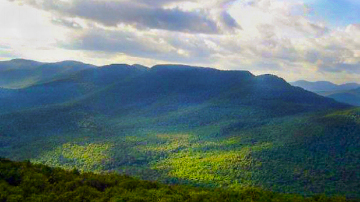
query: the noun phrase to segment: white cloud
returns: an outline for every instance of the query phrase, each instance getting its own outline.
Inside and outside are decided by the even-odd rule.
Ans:
[[[49,60],[74,59],[101,64],[114,62],[143,63],[150,65],[158,63],[181,63],[211,66],[223,69],[247,69],[257,74],[264,73],[272,73],[277,74],[289,80],[303,79],[316,80],[331,80],[335,82],[356,81],[360,73],[360,24],[354,24],[341,28],[333,28],[323,21],[314,21],[308,17],[312,9],[299,0],[286,1],[282,0],[198,0],[191,1],[181,0],[163,0],[155,1],[139,0],[130,2],[129,0],[69,0],[65,1],[43,0],[13,0],[26,5],[20,6],[6,2],[0,3],[0,21],[5,28],[0,37],[6,41],[7,49],[0,49],[0,56],[4,55],[4,50],[9,50],[8,58],[15,54],[32,59]],[[5,16],[12,16],[11,20],[4,20]]]
[[[167,8],[162,6],[171,3],[183,0],[171,0],[157,1],[149,3],[149,1],[113,0],[102,1],[96,0],[81,0],[65,1],[47,0],[43,1],[31,0],[11,0],[16,2],[33,6],[40,9],[47,10],[62,16],[73,17],[77,17],[97,22],[106,26],[117,26],[120,24],[132,25],[138,28],[144,28],[159,29],[183,32],[196,33],[205,33],[212,34],[221,32],[217,23],[224,24],[231,29],[238,26],[231,18],[231,16],[226,15],[226,21],[222,19],[219,23],[212,19],[207,9],[202,9],[190,11],[183,10],[177,7]]]

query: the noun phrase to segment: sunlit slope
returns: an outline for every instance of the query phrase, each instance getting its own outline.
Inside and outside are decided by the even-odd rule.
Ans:
[[[305,197],[294,194],[282,194],[266,191],[256,188],[245,188],[237,191],[222,189],[198,188],[187,186],[171,186],[162,184],[158,182],[145,181],[126,176],[115,174],[114,173],[108,174],[81,173],[75,169],[70,171],[57,168],[53,168],[43,165],[35,165],[28,162],[13,162],[6,159],[0,159],[0,189],[1,191],[0,200],[5,201],[41,201],[45,202],[82,201],[145,201],[149,202],[154,201],[202,201],[227,202],[234,201],[275,202],[279,201],[288,202],[296,201],[301,202],[310,202],[314,201],[335,202],[356,201],[354,200],[347,200],[344,196],[332,197],[327,197],[323,194],[312,197]]]
[[[163,65],[154,67],[141,73],[116,81],[64,103],[20,111],[0,116],[1,147],[0,155],[16,160],[28,159],[32,161],[70,169],[75,166],[80,170],[100,172],[110,170],[137,176],[146,179],[157,179],[169,183],[185,183],[206,186],[222,186],[235,188],[254,185],[277,191],[310,194],[316,193],[345,194],[349,196],[358,196],[359,176],[358,169],[359,165],[359,137],[359,110],[295,87],[291,86],[281,79],[271,75],[255,76],[248,72],[236,71],[221,71],[213,69]]]
[[[233,188],[254,185],[276,191],[306,194],[320,193],[335,194],[345,194],[353,197],[358,196],[359,176],[358,169],[360,164],[358,146],[360,141],[358,136],[360,129],[359,110],[349,110],[333,112],[327,114],[286,116],[275,118],[257,118],[249,116],[243,120],[221,118],[217,120],[214,116],[221,113],[211,113],[212,109],[205,106],[201,108],[186,108],[179,110],[178,114],[166,113],[156,119],[142,116],[118,118],[92,114],[72,112],[65,108],[56,110],[51,114],[43,111],[21,115],[23,119],[18,118],[18,127],[3,131],[9,136],[2,136],[2,154],[13,159],[30,159],[34,162],[44,163],[53,166],[58,166],[70,169],[74,167],[86,171],[98,171],[112,170],[149,179],[155,179],[170,183],[186,183],[207,186],[228,186]],[[203,116],[203,123],[190,118],[194,115],[199,114],[199,111],[207,111]],[[45,122],[31,121],[33,116],[49,121]],[[195,123],[182,122],[185,118]],[[68,112],[74,116],[68,117]]]

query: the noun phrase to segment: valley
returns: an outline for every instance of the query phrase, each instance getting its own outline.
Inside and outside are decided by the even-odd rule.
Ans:
[[[169,184],[181,184],[211,188],[226,188],[236,190],[253,186],[280,193],[294,193],[306,196],[317,194],[336,195],[358,198],[360,156],[359,148],[360,140],[360,109],[348,104],[344,104],[291,85],[281,78],[273,75],[264,75],[256,76],[247,71],[222,71],[214,69],[181,65],[159,65],[149,68],[143,66],[122,64],[88,68],[42,83],[16,89],[1,89],[0,94],[0,156],[19,161],[28,160],[32,162],[71,170],[75,168],[82,172],[105,173],[109,171],[132,176],[146,180],[154,180]]]

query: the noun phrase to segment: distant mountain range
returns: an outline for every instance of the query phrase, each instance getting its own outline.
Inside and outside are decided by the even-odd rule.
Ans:
[[[339,85],[326,81],[309,82],[309,81],[300,80],[300,81],[293,82],[289,83],[294,86],[297,86],[309,91],[314,92],[320,95],[332,98],[336,100],[337,101],[349,104],[356,106],[360,106],[360,84],[354,83],[348,83],[340,85]]]
[[[357,148],[360,143],[360,109],[291,85],[281,78],[269,74],[256,76],[247,71],[225,71],[209,68],[180,65],[157,65],[150,68],[139,65],[116,64],[98,67],[77,62],[41,63],[30,61],[14,60],[1,63],[3,68],[10,72],[20,67],[36,75],[36,81],[23,77],[8,79],[0,90],[0,156],[16,160],[29,159],[33,162],[69,169],[75,167],[81,171],[91,171],[102,172],[114,171],[150,180],[158,180],[171,184],[187,184],[199,186],[242,188],[248,186],[257,186],[278,192],[295,193],[310,195],[317,193],[340,194],[352,197],[360,197],[358,190],[360,179],[358,173],[360,154]],[[40,74],[43,70],[48,73]]]
[[[356,106],[360,106],[360,88],[356,88],[356,89],[340,91],[325,92],[319,93],[318,94],[331,98],[335,99],[336,101],[345,103]]]
[[[11,64],[6,68],[2,69],[26,69],[30,74],[25,76],[36,75],[40,78],[26,84],[30,86],[12,90],[4,89],[0,90],[0,107],[3,113],[38,106],[60,103],[77,99],[79,104],[98,109],[103,108],[111,108],[110,112],[115,112],[117,108],[136,103],[140,106],[148,106],[163,99],[163,109],[167,105],[173,106],[198,104],[210,101],[224,102],[259,107],[265,111],[272,110],[277,113],[290,113],[306,111],[340,105],[330,100],[301,89],[293,87],[280,78],[273,75],[254,76],[249,71],[222,71],[214,69],[181,65],[159,65],[149,68],[139,65],[115,64],[96,68],[79,62],[65,62],[44,64],[32,61],[20,60],[14,60],[7,62],[1,64]],[[23,80],[19,78],[7,81],[14,88],[14,82],[27,83]],[[279,102],[286,102],[286,107],[279,105]]]
[[[326,81],[321,81],[311,82],[303,80],[301,80],[294,82],[290,82],[291,85],[300,87],[306,90],[313,92],[322,92],[337,91],[341,91],[352,90],[356,88],[360,88],[360,84],[356,83],[348,83],[339,85]]]
[[[66,61],[55,63],[45,63],[29,60],[19,59],[15,59],[10,61],[0,61],[0,87],[5,88],[10,88],[14,89],[28,87],[32,85],[51,81],[60,78],[78,71],[95,67],[96,66],[85,64],[80,62],[72,61]]]

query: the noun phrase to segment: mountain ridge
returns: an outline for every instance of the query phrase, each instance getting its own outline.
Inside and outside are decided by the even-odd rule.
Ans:
[[[319,81],[311,82],[304,80],[297,80],[299,81],[291,82],[289,83],[295,86],[301,87],[312,92],[321,92],[334,91],[351,90],[360,87],[360,84],[356,83],[346,83],[338,85],[330,82],[328,81]]]
[[[264,75],[256,76],[247,71],[226,71],[182,65],[162,65],[153,69],[136,65],[117,64],[87,69],[44,83],[40,83],[21,89],[0,91],[0,142],[0,155],[14,160],[30,159],[31,162],[70,169],[76,168],[82,171],[109,172],[116,172],[151,180],[158,180],[170,184],[188,184],[196,186],[237,188],[253,186],[285,193],[298,193],[311,196],[317,193],[342,194],[351,197],[359,197],[358,188],[360,178],[356,170],[360,163],[350,159],[360,159],[356,148],[360,142],[358,134],[360,130],[359,109],[353,107],[288,84],[285,80],[274,75]]]
[[[335,100],[339,102],[341,102],[356,106],[360,106],[360,88],[356,88],[351,90],[343,91],[327,92],[327,93],[323,95],[326,96]]]
[[[42,83],[57,79],[88,68],[94,68],[95,66],[76,61],[65,61],[50,63],[37,62],[37,61],[21,59],[15,59],[8,61],[0,61],[0,87],[14,89],[19,89],[28,87],[33,85]]]

